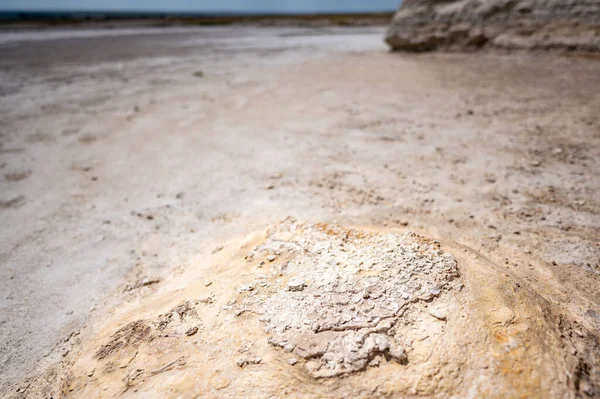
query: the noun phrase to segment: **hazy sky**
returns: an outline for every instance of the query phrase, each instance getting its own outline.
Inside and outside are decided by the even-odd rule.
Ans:
[[[386,11],[395,10],[401,0],[0,0],[0,10],[133,10],[162,11],[205,11],[209,12],[220,11],[245,12],[260,11],[283,12],[318,12],[337,11],[341,12],[364,11]]]

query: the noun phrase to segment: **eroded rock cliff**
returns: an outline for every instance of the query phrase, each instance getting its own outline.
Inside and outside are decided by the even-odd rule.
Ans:
[[[600,52],[600,0],[405,0],[394,18],[385,40],[394,50],[427,51],[443,48],[461,48],[476,49],[484,47],[539,49],[559,49],[592,52]]]

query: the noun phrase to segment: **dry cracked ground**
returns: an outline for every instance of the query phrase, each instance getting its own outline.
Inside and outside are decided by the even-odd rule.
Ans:
[[[0,392],[3,397],[179,397],[402,397],[589,398],[600,395],[600,63],[596,56],[552,53],[390,54],[383,43],[384,28],[231,28],[0,33]]]

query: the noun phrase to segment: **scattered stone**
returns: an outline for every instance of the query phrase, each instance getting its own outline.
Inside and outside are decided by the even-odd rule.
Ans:
[[[270,262],[273,262],[277,257],[276,255],[272,254],[270,255],[268,255],[266,259]]]
[[[242,368],[248,365],[257,364],[261,363],[262,359],[263,358],[256,356],[258,357],[249,357],[251,358],[246,357],[238,359],[236,363],[238,367]]]
[[[292,366],[298,363],[298,359],[294,357],[287,360],[288,364],[292,365]]]
[[[429,308],[428,311],[429,314],[435,318],[439,320],[446,320],[446,316],[444,312],[439,309],[433,308]]]
[[[208,297],[201,299],[197,302],[205,304],[210,304],[214,303],[214,299],[213,296],[208,296]]]
[[[295,345],[291,343],[288,343],[283,346],[284,351],[288,353],[292,352],[295,348]]]
[[[255,285],[253,284],[247,284],[245,285],[241,285],[240,288],[240,292],[249,291],[253,291],[255,287]]]
[[[211,254],[214,254],[220,252],[224,248],[223,246],[219,246],[215,248],[211,251]]]
[[[533,160],[529,162],[529,165],[534,167],[538,167],[541,166],[542,162],[539,160]]]
[[[30,384],[28,384],[26,385],[21,387],[17,389],[17,393],[23,393],[29,388]]]
[[[305,288],[305,283],[303,279],[295,276],[290,279],[288,283],[288,290],[291,291],[301,291]]]
[[[145,277],[132,285],[128,285],[126,286],[124,291],[131,291],[139,288],[156,284],[157,284],[162,280],[159,278],[155,278]]]
[[[237,308],[236,310],[235,308],[234,315],[237,317],[241,315],[247,311],[247,309],[245,309]]]
[[[496,183],[497,179],[496,179],[495,175],[490,174],[486,174],[485,180],[489,183]]]
[[[403,363],[407,361],[407,356],[403,347],[399,346],[392,346],[389,351],[389,355],[397,362],[402,364]]]
[[[198,327],[196,326],[194,326],[186,331],[186,336],[190,336],[195,335],[198,331]]]

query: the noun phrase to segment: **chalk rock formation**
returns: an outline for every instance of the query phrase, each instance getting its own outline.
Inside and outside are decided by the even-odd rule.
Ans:
[[[467,248],[439,242],[409,232],[350,229],[331,224],[301,222],[289,217],[266,232],[225,243],[220,251],[157,289],[119,308],[112,317],[100,321],[93,335],[87,336],[59,377],[64,398],[130,398],[147,397],[170,398],[332,398],[461,397],[508,398],[583,398],[598,397],[597,341],[589,329],[569,321],[568,314],[530,288],[528,282],[515,280],[503,267],[494,264]]]
[[[426,51],[451,48],[474,49],[486,47],[537,49],[556,49],[592,52],[600,52],[600,0],[405,0],[394,18],[386,37],[386,42],[393,50],[418,51]]]

